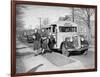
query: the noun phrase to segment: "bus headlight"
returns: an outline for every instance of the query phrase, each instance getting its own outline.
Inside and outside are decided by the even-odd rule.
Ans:
[[[81,41],[84,41],[84,38],[81,38]]]
[[[74,39],[70,38],[70,42],[74,41],[72,40]]]

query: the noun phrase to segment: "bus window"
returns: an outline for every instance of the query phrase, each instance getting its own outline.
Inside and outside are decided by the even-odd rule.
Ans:
[[[62,32],[66,32],[66,28],[64,27],[59,27],[59,31]]]
[[[77,27],[68,27],[60,26],[59,29],[60,32],[77,32]]]

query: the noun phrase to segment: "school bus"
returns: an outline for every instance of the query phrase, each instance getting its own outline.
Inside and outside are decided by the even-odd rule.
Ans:
[[[73,22],[69,21],[61,21],[57,22],[53,24],[49,25],[52,27],[48,29],[50,29],[50,33],[54,36],[56,43],[54,47],[56,49],[62,49],[62,53],[64,54],[66,50],[67,49],[70,51],[78,50],[79,49],[84,50],[85,47],[85,50],[88,46],[88,43],[87,45],[83,44],[84,42],[85,41],[84,38],[81,37],[78,31],[80,31],[77,29],[79,29],[77,24]],[[64,47],[65,49],[65,50],[63,49]],[[82,42],[83,40],[83,43]]]

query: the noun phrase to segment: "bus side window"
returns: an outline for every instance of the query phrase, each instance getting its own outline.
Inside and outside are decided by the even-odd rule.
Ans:
[[[77,32],[77,27],[75,27],[75,32]]]

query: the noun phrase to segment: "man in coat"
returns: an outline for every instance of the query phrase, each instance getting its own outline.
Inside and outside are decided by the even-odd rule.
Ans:
[[[40,34],[39,34],[37,29],[35,29],[35,31],[33,35],[34,42],[33,43],[33,50],[38,52],[37,53],[37,54],[41,53],[41,38]]]

